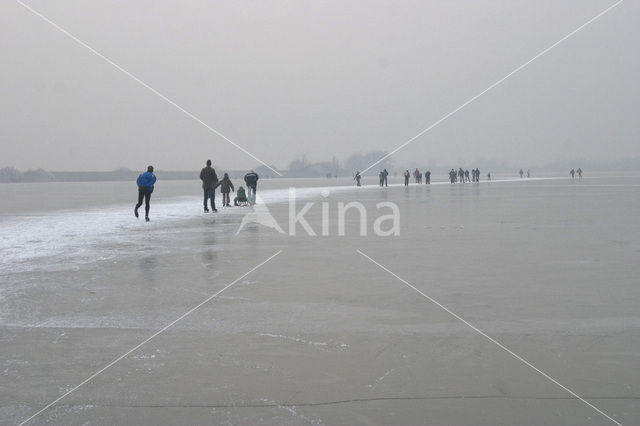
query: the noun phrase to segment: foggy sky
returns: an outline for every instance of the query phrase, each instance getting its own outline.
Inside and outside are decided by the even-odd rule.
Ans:
[[[25,0],[30,5],[269,164],[284,168],[299,153],[312,160],[343,159],[354,151],[391,150],[614,3],[602,0],[552,1],[548,0],[336,1],[227,1],[103,0],[58,2]],[[0,1],[0,167],[12,165],[21,169],[41,167],[52,170],[111,170],[121,166],[140,169],[151,163],[163,170],[194,170],[210,157],[219,168],[240,169],[256,167],[257,163],[13,1]],[[628,0],[394,156],[394,164],[417,159],[439,164],[482,158],[501,159],[527,167],[565,157],[610,160],[640,155],[640,86],[639,3]]]

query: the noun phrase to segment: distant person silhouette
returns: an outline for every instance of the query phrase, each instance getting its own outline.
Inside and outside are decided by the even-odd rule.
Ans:
[[[137,179],[138,191],[138,202],[134,209],[134,214],[137,219],[139,217],[138,210],[141,206],[144,198],[145,206],[145,221],[149,223],[150,199],[151,195],[154,189],[154,185],[156,181],[156,177],[153,173],[154,168],[150,165],[147,169],[147,172],[141,173]]]
[[[571,169],[569,173],[570,173],[572,180],[575,176],[575,170],[573,169]]]
[[[211,166],[211,160],[207,160],[206,165],[201,171],[200,176],[201,181],[202,179],[202,185],[204,196],[204,212],[209,213],[208,200],[211,200],[211,207],[213,212],[217,212],[215,205],[215,189],[218,182],[218,178],[216,172]]]
[[[527,178],[530,178],[530,171],[528,168],[527,173]]]
[[[410,171],[409,173],[408,168],[404,173],[404,185],[407,186],[409,185]]]
[[[426,184],[430,184],[430,180],[431,174],[430,170],[426,170],[424,174],[425,178],[425,182]]]
[[[519,172],[520,178],[523,178],[524,173],[522,168]]]
[[[491,181],[491,173],[489,173],[491,172],[487,173],[487,180],[490,181]]]
[[[387,187],[388,185],[388,178],[389,172],[385,169],[383,170],[383,174],[384,186]]]
[[[356,182],[358,187],[362,186],[361,185],[361,176],[359,171],[356,171],[356,173],[354,179]]]
[[[582,179],[582,171],[580,167],[579,169],[578,167],[577,172],[579,179]]]

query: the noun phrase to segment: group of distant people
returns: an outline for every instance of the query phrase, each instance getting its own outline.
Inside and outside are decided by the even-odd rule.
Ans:
[[[379,172],[379,187],[388,186],[388,178],[389,172],[385,169]],[[356,181],[356,184],[359,188],[361,185],[361,179],[362,177],[359,171],[356,171],[354,178],[354,181]]]
[[[469,181],[480,182],[480,170],[476,168],[470,172],[468,170],[464,171],[461,167],[457,173],[454,169],[451,169],[449,175],[451,183],[457,183],[459,178],[461,182]],[[425,184],[431,184],[431,170],[424,171],[424,175],[417,167],[412,174],[407,168],[403,174],[404,180],[404,185],[408,186],[412,175],[413,175],[415,182],[421,184],[424,176],[424,180]],[[388,186],[388,178],[389,172],[385,169],[379,172],[379,187]],[[356,171],[354,178],[357,186],[361,186],[361,181],[362,177],[359,171]],[[491,174],[487,173],[487,179],[491,181]],[[469,177],[471,173],[471,178]]]
[[[414,179],[415,179],[415,183],[422,183],[423,178],[423,174],[416,168],[413,173]],[[424,174],[425,182],[426,184],[430,184],[431,173],[428,169]],[[406,181],[404,185],[408,184]],[[407,171],[405,171],[406,175]]]
[[[200,171],[200,177],[204,194],[204,212],[217,212],[215,204],[215,190],[219,187],[222,195],[223,207],[231,207],[230,200],[230,191],[236,192],[228,173],[224,173],[223,178],[219,180],[211,161],[207,159],[206,166]],[[150,200],[157,179],[153,172],[155,167],[149,165],[146,172],[139,175],[137,179],[138,193],[138,201],[134,209],[135,218],[139,217],[139,208],[145,203],[145,221],[149,222]],[[234,206],[255,205],[257,185],[260,176],[252,170],[243,177],[248,190],[248,194],[242,186],[239,187],[234,201]],[[451,169],[449,176],[450,183],[480,182],[480,171],[477,167],[471,171],[459,168],[459,170]],[[388,171],[385,169],[379,172],[379,183],[381,187],[388,186]],[[422,183],[423,174],[416,168],[413,174],[416,183]],[[579,167],[577,170],[571,169],[569,173],[572,179],[577,175],[581,180],[583,172]],[[408,187],[411,174],[408,169],[403,173],[404,179],[404,185]],[[361,186],[361,175],[358,170],[354,176],[357,186]],[[424,174],[425,183],[430,184],[431,173],[428,169]],[[525,171],[521,168],[519,172],[520,178],[524,177]],[[487,173],[487,180],[491,181],[491,173]],[[530,169],[526,173],[527,178],[531,177]]]
[[[205,214],[211,211],[217,212],[215,201],[215,190],[219,187],[222,195],[223,207],[231,207],[230,198],[230,191],[236,192],[228,173],[224,173],[223,178],[219,180],[211,161],[207,159],[206,166],[200,171],[200,178],[202,185],[204,196],[203,204]],[[153,166],[148,166],[147,171],[139,175],[136,182],[138,187],[138,201],[134,209],[135,218],[139,217],[139,209],[142,205],[144,200],[145,208],[145,221],[149,222],[150,200],[157,179],[153,172],[154,170]],[[246,206],[255,204],[257,187],[257,183],[259,179],[259,175],[252,170],[244,176],[244,181],[247,187],[247,192],[241,185],[238,189],[234,201],[234,206]]]
[[[452,184],[459,182],[461,183],[470,182],[480,182],[480,172],[479,168],[474,169],[470,172],[468,169],[464,170],[460,167],[458,171],[452,168],[449,173],[449,179]],[[487,175],[487,180],[491,181],[491,175],[489,172]]]
[[[206,165],[201,171],[200,176],[204,193],[204,212],[209,213],[208,203],[210,199],[211,211],[217,212],[215,204],[215,191],[219,186],[223,201],[223,207],[231,207],[230,200],[230,191],[236,192],[234,186],[230,179],[228,173],[224,173],[222,180],[218,180],[217,174],[211,165],[211,160],[207,160]],[[257,185],[260,176],[252,170],[243,177],[247,187],[247,193],[241,185],[234,199],[234,206],[251,205],[255,204]]]
[[[576,174],[577,174],[579,179],[582,179],[582,172],[581,168],[576,169],[578,170],[572,169],[571,169],[569,173],[572,179],[574,179]]]
[[[404,179],[404,185],[408,187],[411,174],[414,177],[415,183],[422,183],[423,178],[423,174],[416,168],[412,174],[410,173],[408,169],[403,173]],[[430,184],[431,176],[431,172],[432,171],[428,170],[424,172],[424,176],[425,184]]]

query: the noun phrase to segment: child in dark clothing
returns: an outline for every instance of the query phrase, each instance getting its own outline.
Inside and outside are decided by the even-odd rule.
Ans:
[[[216,189],[220,185],[220,191],[223,197],[223,206],[230,207],[230,197],[229,195],[230,191],[235,191],[234,187],[228,175],[228,173],[224,173],[224,178],[216,185]]]

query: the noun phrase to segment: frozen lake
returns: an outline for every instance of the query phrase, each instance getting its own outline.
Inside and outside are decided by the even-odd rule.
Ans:
[[[297,186],[297,210],[313,201],[305,218],[316,233],[321,234],[324,202],[329,215],[329,235],[311,237],[298,225],[296,237],[253,223],[237,232],[247,208],[219,209],[219,213],[203,215],[198,181],[159,181],[153,197],[150,224],[133,218],[135,186],[128,182],[27,184],[0,184],[0,413],[0,424],[19,424],[157,332],[163,331],[31,420],[30,424],[248,424],[308,424],[595,425],[640,423],[640,223],[640,175],[619,177],[516,179],[494,178],[493,182],[399,186],[399,177],[389,186],[355,188],[349,179],[260,180],[258,191],[276,222],[288,232],[288,187]],[[400,210],[400,236],[374,236],[372,222],[384,212],[375,206],[381,202],[394,202]],[[366,207],[368,237],[359,236],[358,214],[348,213],[345,236],[338,236],[337,203],[358,200]],[[225,290],[173,325],[174,321],[224,288]],[[280,251],[278,255],[247,276],[242,275]]]

